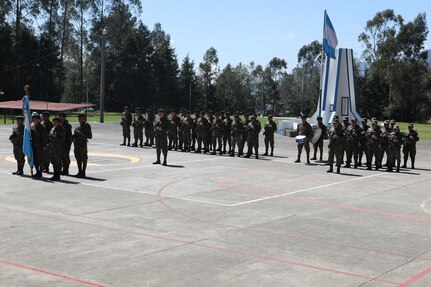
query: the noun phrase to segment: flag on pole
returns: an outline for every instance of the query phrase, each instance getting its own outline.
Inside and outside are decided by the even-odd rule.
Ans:
[[[323,44],[323,49],[326,54],[330,57],[334,59],[335,59],[335,50],[337,46],[338,42],[336,34],[330,19],[325,10],[324,17],[324,23]]]
[[[31,140],[31,119],[30,104],[30,100],[28,96],[24,96],[23,100],[22,98],[23,105],[24,123],[25,127],[24,128],[23,147],[22,149],[24,154],[27,156],[27,161],[32,169],[34,165],[33,149],[32,151]]]

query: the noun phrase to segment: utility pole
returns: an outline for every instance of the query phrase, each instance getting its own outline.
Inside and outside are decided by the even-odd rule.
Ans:
[[[100,123],[104,123],[105,93],[105,64],[106,66],[105,59],[105,38],[106,30],[104,26],[104,21],[103,17],[104,13],[104,1],[102,0],[101,21],[102,25],[101,46],[101,70],[100,91]]]

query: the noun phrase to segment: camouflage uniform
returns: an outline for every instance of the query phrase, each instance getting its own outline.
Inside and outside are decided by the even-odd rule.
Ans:
[[[379,168],[383,167],[382,166],[382,163],[385,153],[387,153],[387,149],[389,144],[389,136],[392,131],[389,127],[388,122],[385,122],[385,125],[383,129],[382,128],[382,132],[380,144],[380,151]]]
[[[170,125],[168,137],[169,137],[169,145],[168,149],[170,150],[174,149],[177,150],[178,148],[178,129],[180,125],[181,119],[176,115],[170,115],[169,118]]]
[[[387,150],[388,162],[387,171],[392,172],[396,161],[396,171],[398,172],[400,171],[401,155],[401,147],[403,143],[403,140],[404,134],[398,131],[397,132],[393,131],[389,134],[388,141],[388,146]]]
[[[239,147],[238,148],[238,157],[242,156],[243,154],[242,138],[244,133],[244,126],[238,115],[232,123],[231,133],[232,137],[232,144],[230,154],[230,156],[234,156],[235,150],[235,146]]]
[[[181,128],[182,137],[183,143],[183,151],[186,152],[190,152],[191,146],[191,132],[192,124],[193,120],[189,117],[191,116],[185,116],[182,121]]]
[[[356,125],[355,126],[351,125],[346,129],[345,133],[346,141],[346,166],[344,166],[348,168],[351,167],[352,157],[353,155],[354,164],[354,168],[358,168],[358,163],[360,148],[360,142],[361,130],[360,126]]]
[[[253,121],[250,121],[246,128],[247,135],[247,139],[248,151],[246,156],[244,157],[249,158],[252,154],[254,148],[256,160],[257,159],[259,158],[258,154],[259,142],[259,134],[261,130],[261,125],[259,121],[255,120]]]
[[[362,121],[360,141],[360,145],[359,158],[358,166],[362,166],[362,159],[364,154],[365,156],[366,158],[368,153],[367,150],[367,138],[366,134],[369,128],[370,128],[366,123],[366,119],[364,118],[363,117]]]
[[[13,150],[14,156],[17,162],[17,171],[13,173],[17,175],[22,175],[23,173],[23,169],[25,162],[25,156],[22,150],[23,150],[24,125],[22,124],[13,128],[13,130],[12,134],[9,138],[13,145]]]
[[[49,148],[48,148],[45,153],[44,158],[44,162],[43,167],[44,171],[49,172],[50,157],[50,153]],[[53,127],[53,123],[49,120],[45,121],[42,121],[41,124],[45,129],[47,134],[49,134],[51,131]]]
[[[59,180],[62,166],[62,156],[61,152],[64,146],[65,136],[65,131],[63,127],[59,126],[57,127],[53,127],[50,132],[49,135],[49,158],[54,170],[54,176],[50,179],[55,180]]]
[[[337,173],[340,173],[340,168],[343,162],[343,157],[345,141],[345,133],[344,129],[340,126],[336,127],[332,127],[329,132],[328,158],[328,161],[330,168],[327,172],[333,172],[334,158],[335,156],[335,164],[337,168]]]
[[[223,145],[223,152],[224,154],[228,152],[230,155],[230,153],[232,146],[231,130],[233,121],[229,114],[228,114],[226,118],[224,120],[224,126]],[[229,147],[227,150],[227,145],[229,145]]]
[[[247,114],[243,117],[245,117],[243,121],[243,132],[241,142],[241,149],[240,153],[243,154],[243,151],[247,142],[248,133],[246,129],[247,129],[248,125],[250,122],[249,116]]]
[[[121,116],[121,123],[123,135],[123,144],[121,145],[126,145],[126,138],[128,142],[127,145],[130,146],[131,133],[131,129],[130,128],[132,124],[132,120],[133,118],[131,113],[127,112],[123,112]]]
[[[313,144],[314,154],[312,160],[317,160],[317,152],[319,149],[320,153],[320,161],[324,160],[323,159],[323,151],[324,139],[326,135],[327,137],[327,127],[321,122],[319,123],[318,124],[318,128],[321,129],[321,135],[317,142]]]
[[[168,143],[167,136],[170,129],[170,122],[165,115],[162,119],[158,118],[156,120],[154,125],[155,131],[155,142],[156,146],[157,160],[154,164],[160,164],[160,158],[162,152],[164,156],[164,165],[166,165],[167,156],[168,150]]]
[[[148,146],[153,146],[154,144],[154,126],[155,116],[152,111],[153,110],[148,110],[146,115],[145,118],[144,126],[145,128],[145,134],[146,140],[145,145]]]
[[[74,154],[77,161],[78,167],[78,172],[77,177],[86,177],[86,170],[88,159],[88,140],[92,138],[92,132],[90,124],[85,122],[79,125],[75,130],[72,138],[74,145]]]
[[[375,162],[375,167],[377,171],[379,167],[380,153],[380,145],[381,129],[377,126],[376,128],[370,127],[368,130],[366,135],[367,139],[367,170],[371,170],[373,156],[374,156]]]
[[[202,114],[201,115],[197,121],[197,137],[198,147],[196,151],[196,153],[201,153],[202,151],[202,147],[204,153],[209,152],[209,148],[208,135],[210,127],[210,124],[207,118]]]
[[[412,127],[411,131],[410,129],[405,132],[405,139],[403,147],[404,161],[403,169],[407,167],[407,162],[410,155],[412,169],[416,168],[415,167],[416,147],[416,142],[419,141],[419,136],[417,132],[413,128],[413,126],[414,125],[410,124],[408,125]]]
[[[301,122],[298,126],[297,129],[297,134],[300,135],[306,136],[306,137],[303,143],[298,143],[297,147],[298,149],[298,154],[296,162],[299,163],[300,161],[301,156],[302,152],[302,149],[305,148],[307,159],[307,163],[309,163],[310,148],[309,144],[313,136],[313,133],[311,125],[307,122],[305,122],[305,124]]]
[[[197,133],[197,122],[199,118],[199,112],[195,112],[195,114],[194,118],[190,118],[191,128],[191,149],[192,151],[196,151]]]
[[[72,127],[66,119],[61,125],[63,128],[65,132],[65,139],[62,151],[61,150],[62,156],[62,165],[63,169],[61,174],[64,175],[68,175],[69,173],[70,159],[70,153],[72,142]]]
[[[268,156],[268,152],[269,146],[271,147],[271,151],[270,156],[273,156],[274,146],[274,134],[277,129],[277,125],[276,124],[273,120],[269,120],[267,124],[266,123],[264,127],[264,131],[263,135],[265,136],[264,140],[265,144],[265,149],[266,151],[264,155],[267,156]]]
[[[224,122],[221,118],[217,117],[213,120],[211,128],[212,136],[212,142],[213,150],[212,154],[215,155],[218,150],[222,156],[222,147],[224,131]]]
[[[41,177],[42,169],[44,158],[44,151],[47,146],[49,138],[45,128],[39,123],[40,124],[34,125],[31,128],[31,141],[33,152],[34,160],[34,164],[36,171],[35,177]]]
[[[144,122],[144,118],[142,114],[135,114],[134,118],[133,119],[134,137],[135,142],[134,142],[133,146],[136,147],[138,146],[138,139],[140,143],[140,147],[143,147],[143,134]]]

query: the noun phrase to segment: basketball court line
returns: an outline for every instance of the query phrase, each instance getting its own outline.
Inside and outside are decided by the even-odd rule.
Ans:
[[[377,173],[379,174],[375,174],[367,176],[340,181],[328,184],[321,185],[309,188],[303,189],[298,190],[282,194],[278,194],[273,196],[270,196],[252,200],[242,202],[230,205],[232,207],[240,206],[258,202],[282,197],[284,196],[296,194],[308,191],[324,188],[350,182],[362,180],[366,179],[381,176],[385,174],[383,173]]]

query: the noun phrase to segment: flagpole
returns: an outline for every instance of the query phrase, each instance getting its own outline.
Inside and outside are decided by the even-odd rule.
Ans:
[[[321,106],[323,86],[323,75],[325,59],[324,51],[323,46],[323,40],[322,40],[321,59],[321,63],[320,80],[319,99],[318,106],[319,112],[319,116],[321,116]],[[324,10],[324,18],[323,35],[324,35],[325,26],[326,10]]]

